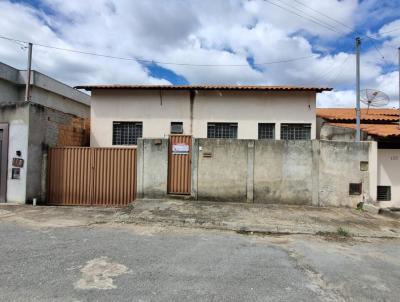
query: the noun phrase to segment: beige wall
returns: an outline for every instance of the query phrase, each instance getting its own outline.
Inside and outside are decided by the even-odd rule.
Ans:
[[[379,202],[383,206],[395,206],[400,207],[400,149],[378,149],[378,185],[387,186],[391,186],[391,194],[392,200],[389,202]]]
[[[311,138],[314,139],[316,135],[315,92],[254,92],[238,91],[234,92],[214,91],[200,91],[195,95],[193,110],[193,131],[190,133],[191,128],[190,97],[189,91],[162,91],[162,98],[159,91],[108,90],[96,90],[92,92],[91,123],[91,146],[102,147],[112,146],[112,127],[113,121],[143,121],[143,138],[154,138],[167,137],[170,133],[170,122],[175,121],[182,121],[184,126],[184,134],[192,134],[195,138],[207,138],[207,122],[238,122],[238,139],[257,139],[258,133],[258,123],[276,123],[275,130],[275,135],[278,140],[280,136],[280,123],[312,123]]]

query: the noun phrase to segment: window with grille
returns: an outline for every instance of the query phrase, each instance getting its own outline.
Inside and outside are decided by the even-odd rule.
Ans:
[[[349,186],[349,195],[361,195],[362,193],[362,183],[350,183]]]
[[[258,139],[274,139],[275,137],[275,124],[269,123],[259,123],[258,126]]]
[[[237,132],[238,124],[236,123],[208,123],[207,133],[207,137],[210,138],[237,138]]]
[[[136,145],[137,143],[137,139],[142,137],[142,122],[113,122],[113,145]]]
[[[171,122],[171,134],[182,134],[183,132],[183,122]]]
[[[391,186],[378,186],[377,189],[377,200],[380,201],[391,201]]]
[[[281,139],[284,140],[307,140],[311,139],[311,124],[281,124]]]

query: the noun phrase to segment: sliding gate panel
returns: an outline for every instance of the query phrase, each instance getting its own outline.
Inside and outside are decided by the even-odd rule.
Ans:
[[[48,182],[47,203],[54,205],[84,205],[107,206],[121,206],[126,205],[135,200],[136,186],[136,149],[128,148],[97,148],[75,147],[57,147],[49,149],[48,174]]]

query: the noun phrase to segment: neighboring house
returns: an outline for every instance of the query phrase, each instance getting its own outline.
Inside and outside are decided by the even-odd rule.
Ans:
[[[89,144],[90,96],[68,86],[36,71],[31,71],[31,85],[29,102],[25,100],[26,71],[18,70],[10,66],[0,63],[0,141],[1,145],[0,194],[0,202],[14,202],[23,203],[36,197],[38,201],[44,200],[46,191],[47,149],[53,146],[83,146]]]
[[[400,207],[400,140],[399,109],[362,109],[361,114],[361,128],[362,140],[372,140],[377,141],[378,145],[377,158],[378,167],[377,176],[377,199],[382,207],[393,206]],[[322,108],[317,110],[317,123],[318,125],[317,138],[328,140],[334,140],[355,141],[356,117],[355,109],[345,108]]]
[[[316,94],[330,88],[278,86],[201,85],[185,86],[131,85],[90,85],[74,87],[91,91],[91,147],[105,147],[125,145],[135,145],[138,138],[158,138],[167,137],[171,134],[182,134],[191,135],[196,138],[278,139],[316,139]]]

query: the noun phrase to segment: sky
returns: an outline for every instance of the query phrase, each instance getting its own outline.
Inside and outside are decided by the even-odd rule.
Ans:
[[[333,91],[317,95],[318,107],[355,107],[355,37],[361,36],[361,89],[380,89],[390,97],[389,107],[398,107],[398,48],[400,44],[400,0],[216,0],[67,0],[0,0],[0,36],[34,43],[33,50],[33,68],[69,85],[130,83],[135,84],[213,84],[292,85],[332,87]],[[25,43],[0,39],[0,61],[20,69],[26,69],[27,51]],[[62,50],[66,49],[110,56],[104,57]]]

